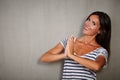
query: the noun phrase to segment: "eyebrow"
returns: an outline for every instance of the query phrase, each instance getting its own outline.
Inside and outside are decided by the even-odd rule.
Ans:
[[[92,20],[92,22],[95,26],[96,24],[96,22]],[[86,20],[91,20],[90,17]]]

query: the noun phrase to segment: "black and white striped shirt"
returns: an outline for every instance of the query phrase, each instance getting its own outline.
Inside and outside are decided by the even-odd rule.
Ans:
[[[97,80],[96,77],[96,73],[93,71],[87,68],[82,65],[71,59],[65,59],[64,62],[63,71],[62,76],[62,80]],[[107,50],[102,47],[98,48],[94,50],[89,53],[82,56],[79,57],[81,57],[93,60],[95,61],[96,59],[99,55],[103,55],[105,58],[107,63],[107,60],[108,54]],[[64,40],[60,42],[63,46],[65,48],[67,43],[67,39]]]

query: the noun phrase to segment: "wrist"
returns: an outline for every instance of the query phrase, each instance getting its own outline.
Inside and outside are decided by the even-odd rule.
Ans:
[[[63,53],[63,57],[65,60],[68,56],[67,55],[67,53]]]

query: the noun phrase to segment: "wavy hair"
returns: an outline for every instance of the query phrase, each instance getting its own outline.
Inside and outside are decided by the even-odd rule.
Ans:
[[[100,32],[101,33],[97,34],[96,38],[96,42],[106,49],[108,52],[110,57],[110,47],[111,33],[111,20],[109,16],[105,13],[103,12],[97,11],[92,13],[88,16],[87,20],[91,15],[97,15],[99,17],[100,25]]]

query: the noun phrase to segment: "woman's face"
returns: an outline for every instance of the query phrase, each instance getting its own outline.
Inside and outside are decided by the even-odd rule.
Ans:
[[[95,36],[100,33],[100,29],[99,31],[100,27],[100,25],[99,16],[95,15],[91,15],[85,22],[83,30],[83,34],[90,36]]]

